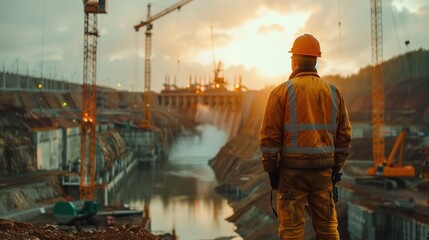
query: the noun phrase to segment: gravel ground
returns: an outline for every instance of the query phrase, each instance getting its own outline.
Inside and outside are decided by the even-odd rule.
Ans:
[[[0,239],[9,240],[21,239],[24,240],[50,240],[65,239],[63,240],[76,239],[88,240],[97,239],[122,240],[132,240],[136,239],[143,240],[160,240],[165,238],[157,237],[149,232],[141,226],[134,224],[128,224],[112,226],[105,229],[83,228],[78,231],[75,227],[54,225],[48,224],[43,226],[39,226],[28,223],[15,222],[7,219],[0,219]]]

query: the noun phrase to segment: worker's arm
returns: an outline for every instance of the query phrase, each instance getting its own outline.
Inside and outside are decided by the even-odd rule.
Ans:
[[[263,119],[259,137],[260,144],[260,148],[262,155],[261,161],[266,172],[271,173],[274,171],[278,171],[277,162],[278,157],[282,149],[283,135],[284,109],[284,103],[279,96],[275,90],[271,91],[271,93],[268,99]]]
[[[335,165],[333,168],[334,172],[339,172],[341,168],[342,168],[349,153],[351,143],[352,135],[352,131],[350,122],[348,112],[345,105],[344,99],[339,95],[340,96],[339,113],[339,120],[336,134],[335,143]]]

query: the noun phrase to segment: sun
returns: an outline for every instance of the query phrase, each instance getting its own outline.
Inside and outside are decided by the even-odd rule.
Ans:
[[[216,51],[226,68],[232,65],[243,65],[246,69],[256,68],[261,76],[269,79],[278,78],[290,73],[290,54],[288,52],[298,32],[304,25],[306,21],[310,16],[310,12],[296,12],[288,14],[282,13],[277,10],[268,8],[264,6],[260,6],[256,12],[256,17],[246,21],[237,28],[220,30],[224,34],[228,35],[230,40],[222,46],[217,46]],[[194,60],[200,62],[207,64],[211,64],[212,60],[212,49],[206,49],[196,56]]]

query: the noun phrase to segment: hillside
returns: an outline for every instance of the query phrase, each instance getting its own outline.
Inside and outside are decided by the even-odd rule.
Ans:
[[[395,124],[422,124],[429,123],[429,98],[426,96],[429,91],[429,56],[429,50],[420,49],[391,59],[383,63],[383,71],[385,87],[385,99],[386,123]],[[362,69],[356,74],[346,77],[335,75],[324,76],[325,79],[335,84],[343,94],[347,104],[352,120],[362,122],[370,121],[371,117],[371,98],[373,67],[369,66]]]

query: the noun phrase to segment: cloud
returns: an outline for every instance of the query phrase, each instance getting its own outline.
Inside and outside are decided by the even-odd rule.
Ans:
[[[318,67],[321,74],[339,74],[348,75],[371,63],[370,6],[368,1],[342,0],[313,1],[255,0],[219,0],[213,1],[195,0],[180,9],[165,16],[154,22],[152,33],[152,89],[160,92],[165,76],[177,76],[178,84],[184,86],[188,83],[189,76],[212,76],[212,49],[211,26],[213,26],[215,58],[225,62],[225,76],[231,79],[239,75],[253,90],[275,82],[283,81],[290,72],[290,61],[288,51],[295,37],[303,33],[313,33],[319,40],[322,47],[322,55]],[[21,73],[28,67],[30,73],[40,74],[40,61],[44,59],[44,76],[54,72],[67,78],[81,79],[83,64],[83,7],[81,1],[59,0],[15,0],[0,2],[0,63],[11,69],[17,65],[14,61],[19,58]],[[101,34],[98,40],[98,84],[115,86],[112,82],[121,81],[129,89],[134,88],[143,89],[145,36],[145,28],[135,33],[133,26],[146,18],[147,1],[136,0],[110,1],[107,15],[98,15],[98,22]],[[429,32],[425,30],[429,21],[429,6],[424,0],[402,1],[383,1],[383,17],[384,55],[385,59],[418,48],[429,48]],[[177,0],[154,0],[152,6],[152,15],[177,2]],[[407,48],[403,43],[406,37],[411,43]],[[264,66],[273,66],[269,71],[263,70]],[[301,17],[302,22],[293,20]],[[258,56],[259,62],[251,57]],[[43,2],[46,9],[43,15]],[[340,19],[341,28],[337,25]]]
[[[271,24],[273,25],[266,26],[262,26],[258,28],[258,33],[261,34],[266,34],[272,32],[282,32],[284,31],[284,27],[278,24]]]

